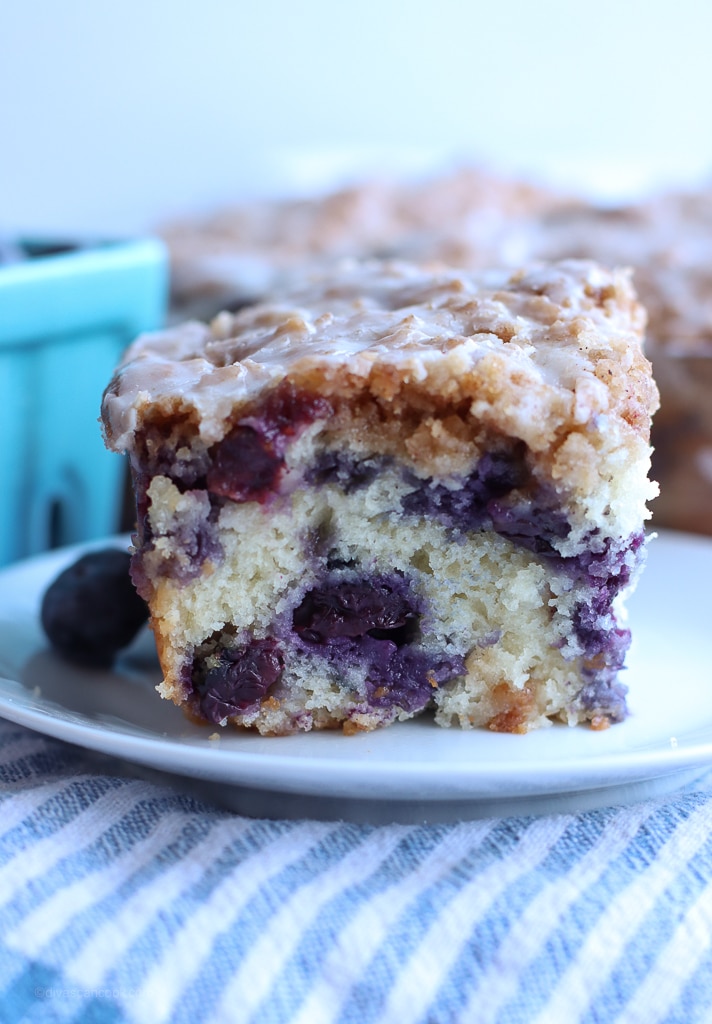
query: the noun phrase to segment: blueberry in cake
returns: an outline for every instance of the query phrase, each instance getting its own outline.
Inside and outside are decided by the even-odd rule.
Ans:
[[[648,478],[650,421],[658,396],[641,344],[644,317],[625,271],[610,271],[581,260],[475,274],[398,262],[345,263],[235,314],[221,314],[209,325],[193,322],[141,338],[130,348],[103,398],[106,443],[130,454],[137,497],[137,527],[132,572],[138,591],[148,602],[164,678],[159,691],[201,721],[255,728],[266,735],[342,726],[345,732],[372,729],[432,708],[436,723],[522,733],[557,719],[601,728],[625,715],[625,688],[618,679],[630,640],[622,606],[644,562],[646,506],[657,490]]]

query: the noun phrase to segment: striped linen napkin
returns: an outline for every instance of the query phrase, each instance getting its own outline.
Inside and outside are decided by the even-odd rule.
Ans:
[[[443,825],[370,825],[249,819],[209,806],[167,785],[106,773],[92,754],[0,721],[0,1023],[44,1022],[159,1024],[163,1022],[229,1022],[449,1024],[574,1024],[581,1022],[712,1024],[712,785],[698,786],[669,798],[585,813],[483,820]]]

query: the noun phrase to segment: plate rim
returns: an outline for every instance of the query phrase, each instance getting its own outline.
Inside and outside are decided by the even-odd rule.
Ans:
[[[537,757],[534,774],[523,780],[527,766],[517,759],[508,764],[473,758],[459,762],[394,761],[371,754],[368,759],[359,759],[371,733],[328,738],[353,745],[353,755],[336,761],[317,754],[293,754],[275,746],[275,753],[222,747],[206,734],[204,745],[197,737],[180,738],[145,730],[127,720],[122,727],[67,708],[71,717],[62,717],[62,707],[53,700],[37,698],[19,678],[0,675],[0,717],[66,743],[178,775],[234,786],[244,785],[272,791],[331,797],[353,797],[355,784],[366,790],[386,772],[389,778],[382,790],[368,793],[369,799],[432,800],[457,799],[484,801],[514,797],[562,794],[629,785],[712,764],[712,719],[705,739],[705,727],[689,733],[690,742],[602,752],[600,757],[588,756],[557,758]],[[0,581],[43,570],[47,581],[59,565],[94,547],[128,544],[128,536],[118,535],[50,551],[0,569]],[[712,538],[658,530],[667,543],[698,547],[701,543],[712,553]],[[388,727],[427,728],[427,724],[417,719]],[[526,743],[526,737],[507,736],[503,742]],[[272,737],[269,741],[279,745],[290,737]],[[554,724],[553,729],[578,728]],[[188,754],[188,764],[178,764]],[[37,605],[41,589],[34,594]]]

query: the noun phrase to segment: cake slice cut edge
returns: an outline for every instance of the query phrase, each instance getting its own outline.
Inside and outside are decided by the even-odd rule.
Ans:
[[[431,710],[438,725],[524,733],[557,719],[601,728],[626,716],[625,689],[620,677],[631,636],[625,624],[625,602],[645,560],[647,504],[657,491],[649,478],[649,430],[658,395],[641,345],[645,319],[626,272],[576,260],[480,274],[397,262],[343,263],[261,303],[205,324],[191,323],[141,338],[130,348],[104,396],[103,421],[108,446],[130,455],[138,501],[133,579],[148,604],[164,677],[159,691],[197,720],[279,734],[312,729],[369,730]]]

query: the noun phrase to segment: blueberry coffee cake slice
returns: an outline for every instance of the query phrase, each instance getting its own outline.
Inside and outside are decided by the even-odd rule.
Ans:
[[[523,733],[556,719],[602,727],[625,716],[625,687],[617,680],[630,641],[622,605],[644,562],[646,503],[657,491],[648,478],[650,419],[658,397],[641,344],[644,317],[625,271],[607,271],[591,262],[569,261],[479,274],[374,261],[342,265],[236,314],[221,314],[209,325],[193,322],[140,338],[127,353],[104,397],[103,419],[109,447],[130,453],[138,502],[133,581],[148,602],[164,678],[159,690],[198,720],[254,728],[267,735],[340,726],[347,732],[372,729],[432,708],[436,723]]]

